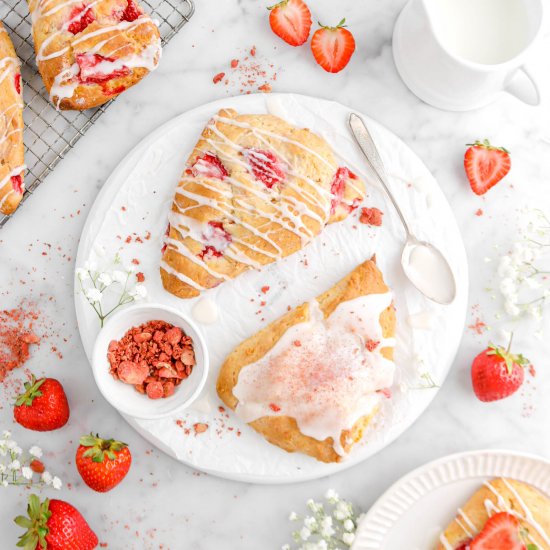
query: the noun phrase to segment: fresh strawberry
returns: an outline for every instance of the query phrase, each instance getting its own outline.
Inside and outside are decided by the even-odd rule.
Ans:
[[[115,59],[98,54],[84,53],[76,55],[76,60],[80,69],[79,78],[80,82],[84,84],[95,83],[103,83],[112,79],[128,75],[131,71],[125,66],[107,73],[104,69],[108,69],[110,64],[114,65]]]
[[[20,73],[16,73],[14,77],[14,86],[18,94],[21,94],[21,75]]]
[[[29,466],[33,472],[41,474],[45,472],[45,467],[41,460],[35,459],[33,459],[29,464]]]
[[[69,406],[65,392],[60,382],[51,378],[44,378],[37,380],[33,375],[31,381],[24,384],[25,392],[18,397],[14,409],[14,418],[18,423],[26,428],[37,431],[48,431],[58,429],[64,426],[68,421],[70,414]]]
[[[312,24],[311,13],[308,7],[303,0],[283,0],[277,4],[268,8],[270,12],[269,20],[271,28],[276,35],[292,46],[299,46],[305,43],[309,36]]]
[[[67,30],[74,35],[75,35],[81,32],[96,19],[91,7],[84,4],[83,5],[73,8],[69,16],[70,23]]]
[[[476,395],[482,402],[489,402],[505,398],[516,392],[523,383],[524,379],[524,366],[530,363],[523,355],[515,355],[510,353],[511,340],[507,349],[491,345],[474,359],[471,371],[473,388]]]
[[[128,0],[127,6],[121,16],[121,20],[131,22],[136,20],[142,15],[142,11],[134,1],[135,0]]]
[[[493,147],[486,138],[483,142],[477,141],[473,144],[468,144],[469,146],[465,154],[464,163],[465,170],[472,189],[478,195],[483,195],[507,175],[511,167],[511,162],[510,153],[503,147]]]
[[[202,177],[218,179],[222,180],[229,175],[220,158],[215,155],[210,153],[205,153],[205,154],[197,158],[191,168],[191,171],[194,177]]]
[[[311,48],[315,59],[322,68],[328,72],[332,73],[336,73],[342,70],[349,62],[355,50],[355,41],[351,32],[345,28],[345,18],[335,27],[322,26],[314,34],[311,43]]]
[[[23,194],[24,189],[23,184],[23,179],[21,175],[17,175],[11,176],[11,179],[13,190],[20,194]]]
[[[526,550],[527,546],[521,537],[521,528],[519,522],[516,517],[506,512],[501,512],[492,516],[487,522],[481,533],[470,542],[470,550]]]
[[[471,539],[463,543],[458,547],[454,550],[470,550],[470,547]]]
[[[111,490],[123,480],[130,468],[132,460],[130,450],[126,444],[112,439],[105,440],[91,434],[82,437],[76,455],[76,466],[84,482],[92,489],[99,492],[106,492]]]
[[[31,494],[29,498],[27,510],[28,517],[24,516],[17,516],[14,521],[17,525],[27,530],[19,539],[17,546],[26,550],[92,550],[98,546],[98,538],[78,510],[68,503],[60,500],[48,499],[41,502],[38,496]]]
[[[286,175],[285,171],[285,167],[281,160],[271,151],[250,148],[244,151],[243,154],[247,160],[251,170],[255,178],[260,181],[269,189],[284,180]]]

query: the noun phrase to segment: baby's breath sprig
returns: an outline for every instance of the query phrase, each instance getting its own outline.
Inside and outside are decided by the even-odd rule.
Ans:
[[[297,546],[295,550],[342,550],[349,549],[355,540],[355,533],[362,516],[357,517],[356,513],[352,504],[340,498],[334,490],[330,489],[325,495],[326,504],[309,499],[306,504],[309,513],[304,518],[292,511],[288,519],[293,522],[302,522],[302,527],[291,534]],[[281,550],[291,550],[291,544],[285,544]]]
[[[75,269],[82,294],[98,316],[102,328],[107,317],[119,308],[130,303],[143,299],[147,296],[147,288],[140,282],[133,264],[123,268],[120,267],[120,257],[116,254],[112,269],[99,271],[96,262],[85,262],[84,267]]]
[[[57,490],[61,489],[62,483],[59,477],[53,475],[47,471],[41,461],[42,451],[39,446],[32,446],[26,454],[12,437],[10,432],[6,430],[2,432],[0,439],[0,487],[8,487],[9,485],[18,486],[34,487],[39,486],[50,486]]]

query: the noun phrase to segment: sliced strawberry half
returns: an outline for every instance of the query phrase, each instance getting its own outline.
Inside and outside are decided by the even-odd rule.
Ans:
[[[222,180],[229,175],[221,160],[216,155],[209,153],[205,153],[205,154],[197,158],[191,168],[191,172],[194,177],[201,177],[212,178]]]
[[[85,4],[82,5],[74,8],[73,9],[70,14],[69,19],[71,22],[67,29],[71,33],[75,35],[81,32],[91,24],[95,19],[95,15],[92,10],[92,8]]]
[[[332,73],[340,72],[349,62],[355,50],[355,41],[351,32],[345,28],[345,18],[335,27],[322,26],[314,34],[311,43],[312,52],[317,63],[326,71]]]
[[[128,75],[131,69],[123,65],[120,68],[116,59],[103,56],[99,54],[79,54],[75,57],[80,68],[79,78],[80,82],[85,84],[92,83],[102,83],[110,80]]]
[[[23,179],[21,175],[13,175],[15,176],[11,176],[11,178],[12,186],[15,192],[19,194],[23,194],[24,189],[23,184]]]
[[[481,533],[473,539],[470,545],[470,550],[526,550],[526,544],[521,540],[520,525],[516,517],[506,512],[502,512],[496,514],[489,519]]]
[[[244,151],[243,154],[247,160],[251,170],[255,178],[263,183],[268,189],[272,189],[275,185],[283,182],[286,176],[286,169],[282,162],[272,151],[255,149],[251,148]]]
[[[21,94],[21,75],[20,73],[16,73],[14,76],[14,85],[15,89],[18,94]]]
[[[465,170],[472,189],[477,195],[481,195],[485,193],[494,186],[506,176],[510,170],[511,166],[511,162],[510,153],[503,147],[493,147],[486,138],[483,142],[477,141],[469,146],[465,154],[464,163]]]
[[[305,43],[309,36],[312,24],[311,13],[308,7],[303,0],[283,0],[277,4],[268,8],[270,12],[269,20],[271,28],[276,35],[292,46],[299,46]]]

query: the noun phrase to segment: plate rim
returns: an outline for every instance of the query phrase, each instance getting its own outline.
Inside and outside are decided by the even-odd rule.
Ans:
[[[450,356],[449,365],[436,391],[430,391],[429,396],[418,411],[418,415],[410,421],[404,421],[402,430],[385,438],[383,444],[368,455],[355,460],[351,457],[339,463],[328,464],[325,471],[308,474],[305,469],[301,469],[291,477],[271,476],[234,472],[226,472],[204,468],[180,458],[168,447],[157,439],[154,434],[144,429],[135,419],[115,410],[143,437],[153,445],[179,462],[187,466],[221,478],[242,482],[269,485],[300,483],[322,478],[334,474],[339,473],[361,464],[373,456],[381,452],[405,433],[424,415],[447,379],[455,360],[462,340],[462,335],[457,341]],[[76,267],[81,265],[85,245],[81,236],[87,234],[104,198],[112,189],[112,181],[125,167],[137,150],[154,141],[161,135],[177,124],[180,119],[201,111],[208,107],[214,112],[223,107],[227,107],[227,102],[244,101],[252,97],[265,97],[264,93],[254,93],[227,97],[204,103],[183,112],[164,122],[154,130],[139,141],[120,161],[109,175],[95,199],[82,230],[75,262],[74,287],[74,302],[79,333],[85,353],[90,363],[91,357],[86,348],[80,328],[83,317],[83,302],[78,299],[79,292]],[[403,143],[417,159],[434,180],[438,181],[420,156],[402,139],[389,128],[364,112],[353,108],[334,100],[292,92],[268,93],[271,98],[295,97],[300,99],[320,101],[327,104],[334,104],[356,113],[377,125]],[[462,281],[466,297],[468,296],[470,283],[468,270]],[[464,241],[460,232],[460,254],[467,262],[467,255]],[[465,325],[468,307],[467,300],[461,316],[461,325]],[[449,199],[438,184],[439,190],[450,207]],[[456,218],[452,219],[459,229]]]
[[[437,458],[415,468],[401,477],[382,493],[365,514],[357,528],[355,541],[350,550],[383,550],[382,544],[385,540],[375,541],[366,534],[371,523],[375,523],[375,517],[381,510],[401,489],[422,476],[444,465],[471,458],[494,457],[523,460],[531,460],[550,469],[550,460],[538,454],[512,450],[483,448],[485,449],[471,450],[454,453]],[[395,521],[390,525],[385,524],[385,530],[382,534],[378,528],[378,535],[387,536],[395,526]],[[465,480],[473,476],[458,476],[448,482],[453,482]],[[416,505],[418,498],[407,507],[408,508],[399,514],[398,519],[407,511]],[[547,491],[535,486],[533,482],[527,482],[542,492],[547,493]],[[493,475],[497,477],[503,474],[482,474],[489,476]],[[426,496],[431,491],[427,491],[422,496]],[[381,524],[376,521],[377,526]]]

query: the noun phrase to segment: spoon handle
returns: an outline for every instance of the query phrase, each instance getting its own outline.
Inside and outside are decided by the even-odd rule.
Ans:
[[[391,192],[387,183],[388,178],[378,150],[370,133],[363,120],[355,113],[350,114],[349,122],[352,132],[357,142],[365,157],[370,168],[381,184],[391,201],[404,227],[408,237],[412,235],[407,222],[396,200]]]

